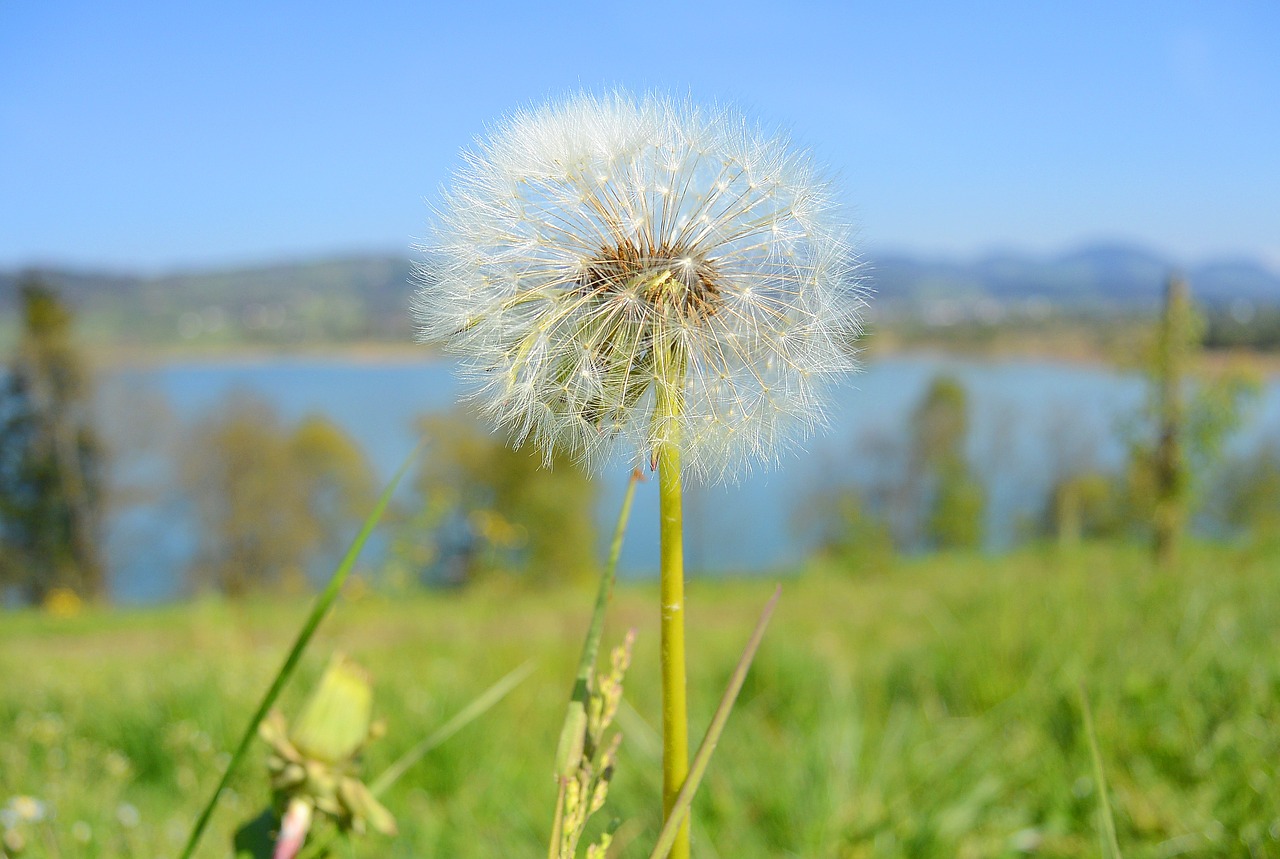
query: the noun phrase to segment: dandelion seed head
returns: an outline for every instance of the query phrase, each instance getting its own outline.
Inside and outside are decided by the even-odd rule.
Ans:
[[[614,453],[644,459],[659,443],[677,443],[688,471],[709,481],[739,476],[755,465],[768,465],[823,424],[833,380],[854,370],[863,299],[847,229],[829,188],[803,154],[751,127],[740,115],[657,96],[580,95],[513,115],[468,152],[440,211],[429,263],[420,267],[414,309],[422,340],[440,343],[459,357],[473,396],[487,414],[545,452],[566,451],[597,471]],[[675,416],[657,412],[663,401],[680,403]]]

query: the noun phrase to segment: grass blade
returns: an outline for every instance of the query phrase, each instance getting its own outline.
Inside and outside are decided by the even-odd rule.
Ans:
[[[369,537],[381,519],[399,483],[417,456],[422,446],[420,442],[401,465],[379,498],[323,591],[318,597],[298,636],[251,720],[211,797],[198,818],[180,855],[181,859],[191,859],[222,793],[247,751],[257,732],[258,726],[273,705],[297,666],[305,649],[319,625],[332,606]]]
[[[606,565],[602,575],[590,624],[579,663],[572,695],[573,700],[579,700],[585,705],[590,674],[597,660],[600,643],[602,638],[605,614],[616,578],[617,567],[637,483],[644,479],[640,469],[634,469],[628,483],[615,528]]]
[[[1110,801],[1108,788],[1103,768],[1101,755],[1094,727],[1088,696],[1082,683],[1078,688],[1081,704],[1086,737],[1089,745],[1095,780],[1099,796],[1100,813],[1107,848],[1112,859],[1123,859],[1119,848],[1113,812]]]
[[[682,788],[679,792],[660,834],[650,859],[663,859],[669,852],[688,813],[694,796],[704,775],[751,664],[762,640],[765,630],[780,597],[781,589],[779,585],[765,607],[732,675],[728,686],[713,716],[706,734],[691,762],[689,773]]]
[[[531,659],[510,672],[462,709],[448,721],[407,751],[371,783],[370,790],[374,796],[379,796],[388,789],[408,770],[430,751],[442,744],[468,724],[489,710],[532,673],[534,665]]]

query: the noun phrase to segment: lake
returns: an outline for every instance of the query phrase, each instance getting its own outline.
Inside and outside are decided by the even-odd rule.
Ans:
[[[1118,469],[1125,460],[1124,430],[1145,398],[1142,379],[1103,368],[1044,361],[980,361],[928,355],[878,359],[841,390],[831,414],[831,430],[769,472],[744,475],[739,485],[691,488],[686,503],[688,569],[694,573],[766,571],[800,561],[809,549],[797,535],[797,523],[815,489],[853,481],[865,483],[894,478],[908,431],[909,416],[936,374],[951,373],[967,388],[970,406],[969,455],[988,487],[988,544],[995,550],[1015,542],[1026,523],[1040,514],[1048,490],[1059,475],[1084,468]],[[113,594],[122,602],[148,602],[177,597],[194,541],[185,501],[168,486],[173,463],[167,454],[187,423],[211,412],[233,390],[251,391],[272,403],[286,421],[321,412],[342,426],[359,442],[384,481],[415,446],[414,419],[422,414],[451,408],[459,393],[448,362],[295,359],[181,363],[108,372],[99,381],[99,409],[109,446],[118,451],[117,482],[145,495],[109,523],[107,542]],[[657,567],[657,494],[654,482],[640,486],[621,563],[623,575],[645,575]],[[1233,448],[1245,451],[1269,439],[1280,440],[1280,379],[1272,377],[1246,427],[1232,441]],[[599,519],[605,534],[611,527],[630,468],[620,463],[616,474],[605,477]]]

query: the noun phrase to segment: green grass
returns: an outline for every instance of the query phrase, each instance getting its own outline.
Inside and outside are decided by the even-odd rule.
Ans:
[[[1179,572],[1157,574],[1137,548],[1099,546],[1070,554],[1033,550],[1002,558],[956,555],[903,561],[873,576],[847,577],[833,564],[785,581],[783,597],[694,807],[694,855],[701,857],[897,857],[1098,856],[1104,829],[1079,692],[1087,691],[1120,848],[1125,857],[1280,857],[1280,558],[1197,546]],[[55,812],[33,831],[26,856],[173,857],[307,610],[301,600],[236,607],[216,603],[55,619],[28,612],[0,616],[0,801],[30,793]],[[552,758],[592,599],[588,591],[517,593],[495,590],[386,599],[372,595],[338,604],[282,702],[291,713],[333,649],[348,651],[374,672],[376,706],[389,732],[368,751],[368,771],[374,774],[507,671],[533,655],[539,669],[507,699],[409,772],[385,799],[402,827],[399,839],[366,838],[353,853],[363,857],[508,857],[544,855],[554,798]],[[606,646],[634,625],[640,636],[628,681],[619,772],[601,823],[620,817],[621,856],[646,856],[659,824],[657,618],[657,584],[620,587],[606,633]],[[692,733],[699,738],[774,581],[693,583],[688,595]],[[230,831],[267,801],[260,745],[216,815],[199,856],[226,856]]]

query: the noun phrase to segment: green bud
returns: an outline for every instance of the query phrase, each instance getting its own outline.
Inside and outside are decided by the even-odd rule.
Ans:
[[[293,743],[304,756],[333,765],[349,760],[369,739],[372,717],[372,689],[367,673],[354,662],[341,655],[335,655],[289,734]]]

